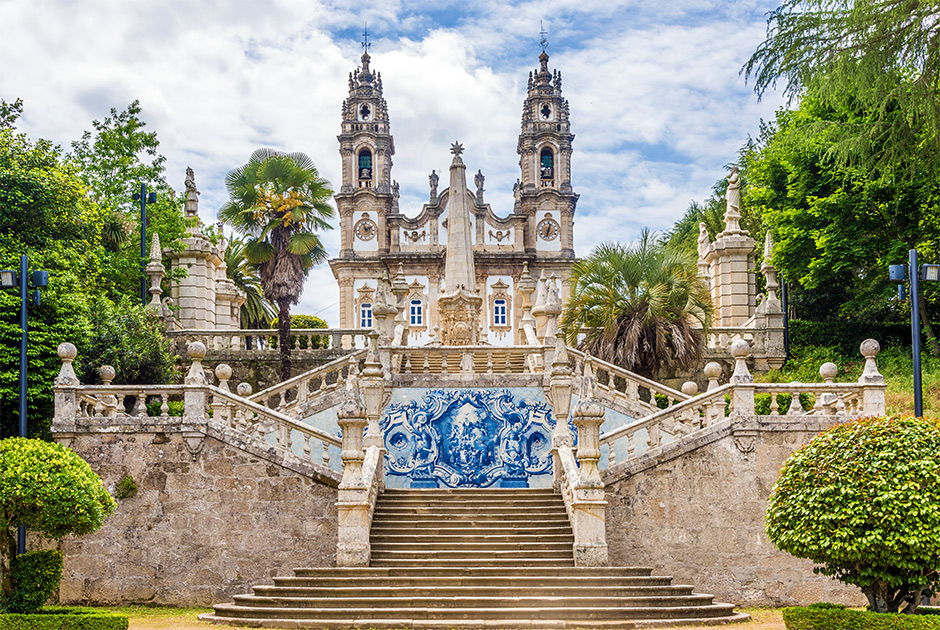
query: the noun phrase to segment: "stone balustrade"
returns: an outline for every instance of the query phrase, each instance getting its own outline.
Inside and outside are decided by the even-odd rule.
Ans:
[[[196,341],[203,343],[212,356],[227,357],[248,357],[262,355],[273,355],[277,353],[278,330],[274,329],[257,330],[249,329],[183,329],[167,332],[168,336],[173,340],[175,350],[180,354],[184,352],[189,343]],[[337,351],[361,350],[367,346],[370,329],[291,329],[291,353],[315,352],[319,350],[330,349]]]
[[[294,413],[311,401],[326,394],[343,389],[346,378],[359,372],[359,364],[366,354],[366,350],[362,349],[258,392],[249,396],[249,399],[270,408],[278,409],[282,413]]]
[[[544,348],[539,346],[498,347],[494,346],[425,346],[392,348],[391,352],[393,372],[401,374],[437,374],[441,375],[480,374],[536,374],[542,372],[544,363]]]
[[[860,346],[867,363],[858,383],[834,383],[837,367],[831,363],[824,363],[819,370],[824,383],[754,383],[745,363],[750,350],[746,341],[739,339],[729,348],[735,358],[735,370],[730,383],[719,386],[717,380],[721,368],[715,363],[705,367],[709,382],[708,391],[646,416],[636,422],[610,431],[600,438],[601,446],[606,447],[607,457],[603,467],[608,468],[688,436],[693,440],[695,434],[729,418],[759,418],[757,403],[768,403],[766,416],[790,417],[825,416],[848,420],[856,417],[885,414],[884,381],[877,369],[875,357],[880,349],[876,341],[868,340]]]
[[[706,347],[716,350],[725,350],[730,351],[731,344],[736,340],[742,339],[753,345],[758,330],[753,326],[721,327],[713,327],[709,329],[706,338]]]
[[[686,394],[612,364],[590,357],[596,376],[596,394],[599,400],[608,403],[618,404],[624,412],[639,417],[660,411],[659,401],[670,407],[689,398]],[[585,353],[574,349],[568,349],[568,353],[575,361],[577,365],[582,365],[586,357]]]
[[[83,386],[76,396],[77,401],[76,416],[86,418],[122,418],[143,417],[164,418],[182,416],[184,390],[183,386],[166,385],[162,386],[119,386],[109,385]]]

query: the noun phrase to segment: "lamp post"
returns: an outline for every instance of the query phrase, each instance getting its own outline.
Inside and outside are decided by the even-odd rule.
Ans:
[[[940,281],[940,264],[930,264],[918,265],[918,251],[912,248],[909,252],[909,263],[911,315],[912,347],[915,417],[923,417],[921,358],[921,348],[920,341],[921,331],[919,305],[920,307],[920,281]],[[905,265],[889,265],[889,280],[899,283],[903,283],[906,279]],[[903,285],[899,284],[899,298],[904,299]]]
[[[19,377],[19,437],[26,437],[27,433],[27,360],[28,320],[27,315],[29,306],[38,307],[41,299],[40,289],[48,286],[48,272],[43,270],[34,270],[30,276],[28,269],[28,259],[26,255],[21,255],[19,273],[15,270],[0,270],[0,288],[12,288],[18,285],[20,292],[20,323],[21,331]],[[17,554],[25,553],[25,528],[20,526],[18,531]]]
[[[146,183],[140,183],[140,193],[134,193],[132,199],[140,202],[141,220],[141,297],[143,306],[147,306],[147,285],[146,266],[149,259],[147,250],[146,239],[146,230],[147,220],[146,209],[147,203],[155,203],[157,198],[156,192],[147,193]]]

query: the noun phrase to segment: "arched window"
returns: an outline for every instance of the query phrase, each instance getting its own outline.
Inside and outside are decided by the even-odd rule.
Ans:
[[[423,326],[423,303],[421,300],[415,299],[410,301],[410,326]]]
[[[493,326],[507,326],[507,301],[504,299],[496,299],[493,303]]]
[[[371,186],[373,167],[372,155],[371,151],[367,149],[363,149],[359,154],[358,159],[358,173],[359,185],[362,187],[367,187]]]
[[[540,153],[540,175],[543,185],[550,185],[554,178],[554,155],[552,149],[549,147],[544,147]]]
[[[362,303],[360,306],[360,328],[373,328],[373,320],[372,303]]]

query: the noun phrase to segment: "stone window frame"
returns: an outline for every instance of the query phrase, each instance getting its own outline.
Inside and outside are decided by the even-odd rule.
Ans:
[[[408,304],[409,327],[424,326],[424,307],[423,300],[419,299],[411,299]]]
[[[553,187],[555,181],[557,169],[557,148],[550,143],[544,143],[538,150],[537,154],[538,158],[537,163],[540,185],[542,187]],[[547,151],[551,158],[551,164],[549,177],[544,177],[542,162],[542,157]]]
[[[488,299],[489,321],[491,330],[501,336],[511,331],[512,323],[512,296],[509,290],[511,285],[505,283],[502,279],[497,279],[497,281],[490,286]],[[503,301],[505,307],[504,324],[497,324],[496,309],[498,301]]]
[[[375,288],[366,283],[361,286],[357,291],[358,295],[355,303],[358,327],[362,329],[369,329],[374,328],[373,306],[375,302]]]
[[[427,287],[416,278],[408,286],[409,290],[405,297],[404,304],[408,309],[408,316],[407,320],[408,328],[412,336],[416,337],[428,330],[428,299],[426,291]],[[412,301],[421,301],[421,323],[417,324],[412,323],[411,314]]]
[[[373,187],[375,168],[375,154],[371,147],[366,146],[359,149],[356,153],[356,177],[359,187],[365,188],[369,188]],[[364,153],[368,153],[370,165],[369,172],[369,177],[363,177],[362,172],[364,169],[360,166],[362,157]]]
[[[359,305],[359,315],[360,323],[359,328],[368,329],[373,328],[373,316],[372,303],[368,302],[364,302]]]

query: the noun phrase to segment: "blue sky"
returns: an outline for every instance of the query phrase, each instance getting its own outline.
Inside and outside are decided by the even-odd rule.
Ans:
[[[348,72],[358,64],[363,23],[368,23],[373,68],[382,73],[396,147],[393,177],[401,184],[403,212],[414,216],[427,198],[427,173],[447,169],[450,143],[463,142],[468,171],[486,174],[487,200],[499,215],[510,213],[512,184],[518,176],[516,145],[527,74],[538,65],[540,20],[548,34],[550,65],[562,72],[575,136],[571,183],[580,196],[574,242],[581,256],[603,240],[632,241],[643,227],[667,230],[693,200],[703,200],[747,139],[782,101],[774,94],[759,102],[738,71],[765,35],[766,13],[776,7],[775,0],[695,1],[548,0],[540,2],[363,2],[309,0],[197,2],[178,0],[0,0],[0,99],[24,98],[26,111],[19,127],[34,138],[44,137],[66,146],[112,107],[122,109],[139,98],[148,127],[158,132],[171,183],[181,190],[186,166],[195,169],[203,219],[211,222],[225,198],[223,176],[261,146],[308,153],[328,179],[339,186],[338,131]],[[313,271],[297,312],[317,313],[336,323],[336,289],[327,266]],[[333,254],[338,248],[338,234],[324,239]]]

